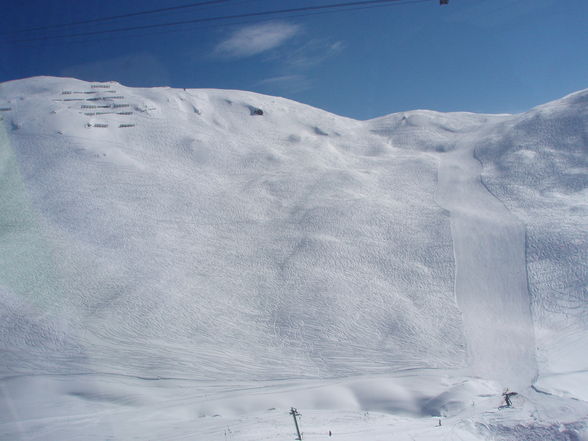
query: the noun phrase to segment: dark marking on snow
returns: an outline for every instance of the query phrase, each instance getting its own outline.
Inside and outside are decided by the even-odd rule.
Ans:
[[[318,127],[316,125],[313,129],[314,133],[321,136],[327,136],[329,135]]]
[[[249,105],[247,106],[250,111],[250,115],[254,116],[255,115],[263,115],[264,113],[262,109],[252,106]]]

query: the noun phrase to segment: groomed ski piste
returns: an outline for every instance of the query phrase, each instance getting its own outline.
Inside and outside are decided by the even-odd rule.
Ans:
[[[241,91],[198,89],[131,89],[115,82],[90,83],[68,78],[38,77],[0,84],[0,440],[139,440],[248,441],[296,439],[290,407],[298,409],[303,440],[381,441],[588,440],[588,89],[516,115],[489,115],[415,110],[359,122],[288,100]],[[517,392],[511,408],[501,408],[505,389]]]

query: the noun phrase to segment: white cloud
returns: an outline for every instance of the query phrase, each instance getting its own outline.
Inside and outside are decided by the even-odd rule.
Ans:
[[[295,74],[291,75],[283,75],[274,77],[266,78],[258,82],[257,85],[260,86],[269,93],[273,93],[283,91],[287,91],[291,93],[300,92],[311,88],[311,81],[304,75]]]
[[[329,42],[315,39],[308,42],[295,50],[284,55],[285,61],[291,68],[306,69],[313,67],[340,53],[344,50],[344,45],[341,41]]]
[[[249,26],[242,28],[233,33],[230,37],[218,44],[215,49],[215,53],[222,56],[233,58],[239,58],[252,56],[277,47],[301,31],[299,26],[282,22],[271,22],[267,23]]]
[[[312,39],[301,44],[291,47],[286,51],[274,51],[265,60],[274,62],[276,66],[273,76],[262,79],[256,85],[261,88],[263,93],[276,94],[286,92],[290,94],[301,92],[313,88],[313,82],[311,73],[313,69],[328,59],[337,55],[342,52],[345,48],[343,43],[339,41],[330,41],[322,39]]]

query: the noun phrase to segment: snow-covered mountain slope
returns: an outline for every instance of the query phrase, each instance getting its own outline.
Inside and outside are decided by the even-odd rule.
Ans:
[[[538,358],[544,378],[549,374],[558,377],[564,372],[570,374],[565,382],[574,377],[576,395],[588,400],[586,369],[587,362],[582,348],[588,348],[587,318],[588,311],[588,95],[585,91],[570,95],[561,100],[538,107],[526,113],[512,118],[498,126],[495,134],[484,141],[477,154],[484,167],[483,179],[491,192],[504,203],[507,209],[523,222],[527,230],[526,258],[532,309],[538,346]],[[554,382],[556,378],[539,380],[542,387]]]
[[[435,201],[437,159],[427,152],[406,152],[370,129],[370,125],[338,117],[290,101],[233,91],[132,90],[115,84],[104,90],[73,80],[36,79],[3,85],[3,101],[13,109],[5,114],[9,140],[5,153],[17,165],[10,168],[14,195],[29,212],[20,215],[32,224],[12,242],[19,258],[8,259],[5,271],[19,282],[3,282],[8,302],[22,301],[46,315],[49,339],[62,332],[75,340],[70,347],[59,347],[43,356],[44,370],[62,372],[64,353],[75,368],[149,375],[215,379],[226,376],[248,379],[334,376],[403,368],[461,366],[464,361],[461,315],[453,294],[453,252],[448,218]],[[95,103],[129,104],[130,115],[85,115]],[[3,364],[5,373],[35,372],[36,358]],[[15,355],[30,355],[39,346],[34,335],[21,342],[32,347]],[[34,241],[33,247],[45,253],[21,255],[20,244]],[[101,91],[99,94],[61,94],[65,91]],[[251,108],[262,108],[264,115],[252,115]]]
[[[51,403],[63,394],[87,402],[130,403],[163,394],[164,385],[142,393],[146,379],[167,379],[171,391],[189,383],[197,396],[219,393],[219,406],[200,400],[197,408],[206,415],[232,408],[225,397],[234,382],[240,388],[286,382],[272,397],[239,399],[241,410],[262,410],[277,404],[275,396],[293,396],[315,408],[348,408],[433,414],[453,400],[469,402],[468,392],[481,398],[508,386],[524,390],[532,385],[545,392],[588,401],[588,352],[577,348],[588,347],[587,250],[588,90],[518,115],[485,115],[413,111],[362,122],[344,118],[289,100],[238,91],[128,88],[116,83],[87,83],[72,79],[40,77],[0,85],[0,351],[5,393],[25,400],[17,408],[36,409],[21,391],[48,389]],[[417,381],[422,387],[387,384],[411,368],[439,372],[434,382]],[[292,393],[294,380],[316,385],[310,397]],[[477,377],[466,394],[454,378]],[[100,394],[79,379],[89,375],[100,385]],[[359,375],[389,380],[354,380]],[[447,390],[431,385],[441,378]]]

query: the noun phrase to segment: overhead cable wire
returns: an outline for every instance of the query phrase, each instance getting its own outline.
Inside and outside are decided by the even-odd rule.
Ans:
[[[197,23],[189,28],[185,29],[162,29],[154,31],[139,33],[135,33],[124,37],[126,38],[140,38],[182,32],[187,32],[196,29],[219,27],[224,27],[239,26],[270,21],[276,18],[254,18],[237,21],[222,23]],[[332,10],[313,11],[304,13],[296,13],[284,16],[286,18],[294,18],[309,17],[328,14],[343,13],[354,11],[360,11],[393,6],[397,6],[430,2],[430,0],[399,0],[393,3],[359,6],[349,8]],[[111,35],[106,37],[94,38],[95,36],[62,42],[54,41],[57,44],[84,44],[96,42],[113,41],[122,37],[119,35]],[[19,46],[32,47],[35,41],[19,43]],[[50,40],[47,44],[53,43]]]
[[[206,1],[169,7],[150,10],[146,10],[112,16],[102,17],[80,21],[49,25],[37,27],[0,32],[1,35],[31,32],[43,30],[49,30],[88,24],[127,18],[139,16],[143,15],[156,14],[164,12],[169,12],[178,10],[212,5],[224,3],[232,1],[233,0],[208,0]]]
[[[336,3],[324,5],[300,7],[238,14],[221,16],[199,18],[187,20],[154,24],[133,26],[118,28],[61,35],[38,37],[4,41],[6,43],[18,43],[36,41],[42,40],[63,39],[86,36],[109,34],[120,32],[127,32],[140,30],[170,27],[188,24],[203,23],[242,18],[248,18],[268,16],[301,12],[348,8],[358,6],[379,5],[389,5],[400,2],[402,0],[364,0],[344,3]]]

